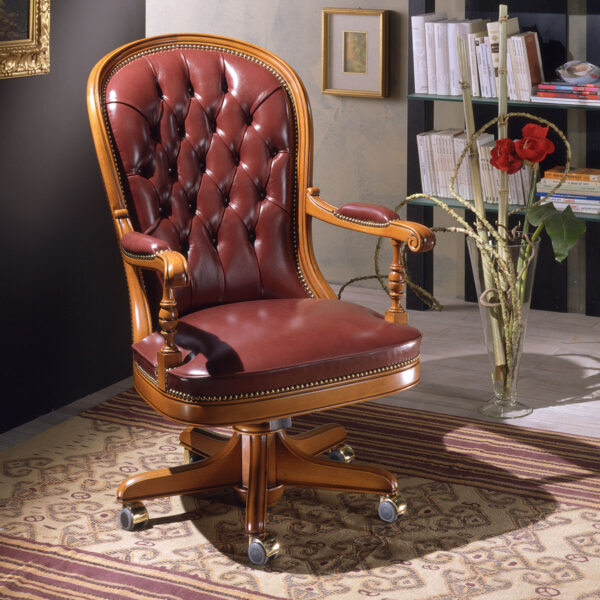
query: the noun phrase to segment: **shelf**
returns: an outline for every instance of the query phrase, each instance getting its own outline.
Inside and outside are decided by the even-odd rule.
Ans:
[[[547,102],[523,101],[508,100],[508,105],[526,108],[572,109],[576,110],[580,109],[596,111],[600,109],[600,105],[586,105],[563,103],[551,103]],[[443,96],[428,94],[410,94],[406,97],[410,100],[429,101],[454,102],[462,102],[462,96]],[[473,104],[481,104],[498,105],[498,98],[471,97]]]
[[[585,221],[600,221],[600,214],[582,213],[575,212],[574,214],[579,218]],[[452,208],[456,208],[466,210],[462,204],[453,198],[438,198]],[[425,206],[439,206],[434,202],[426,198],[418,198],[410,201],[411,204]],[[494,203],[484,203],[485,210],[489,212],[497,212],[498,208],[498,205]],[[517,205],[509,205],[509,211],[521,208],[522,210],[519,210],[518,214],[523,214],[523,208]]]

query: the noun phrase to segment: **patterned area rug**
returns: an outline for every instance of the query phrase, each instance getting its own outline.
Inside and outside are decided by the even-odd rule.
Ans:
[[[180,426],[161,418],[130,391],[0,454],[0,598],[83,599],[283,598],[298,600],[375,598],[379,600],[542,600],[547,599],[600,600],[600,441],[387,406],[371,402],[296,419],[295,426],[303,430],[332,421],[345,425],[358,458],[395,471],[409,506],[407,514],[390,526],[377,518],[377,499],[373,496],[288,487],[279,503],[269,510],[268,530],[282,543],[282,554],[264,569],[249,568],[242,510],[233,492],[219,491],[196,497],[178,497],[147,502],[152,526],[140,532],[123,532],[116,524],[120,507],[113,498],[117,485],[130,474],[182,463],[182,452],[177,443]]]

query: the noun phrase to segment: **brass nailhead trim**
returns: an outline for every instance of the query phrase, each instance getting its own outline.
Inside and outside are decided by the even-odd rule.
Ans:
[[[374,227],[383,228],[387,227],[390,223],[389,221],[384,223],[358,219],[356,218],[346,216],[336,211],[333,213],[337,218],[354,223],[367,226]]]
[[[233,401],[257,398],[263,398],[285,392],[290,392],[309,389],[316,387],[345,381],[349,381],[373,375],[392,372],[418,363],[420,359],[420,354],[411,359],[375,369],[350,374],[338,377],[323,379],[296,385],[239,394],[220,396],[197,396],[190,394],[180,392],[167,388],[166,392],[175,398],[189,403],[212,402]],[[136,363],[134,363],[136,370],[148,381],[153,385],[157,387],[157,379],[151,376]]]
[[[109,134],[109,141],[114,164],[118,164],[117,155],[107,112],[105,99],[107,86],[114,75],[126,65],[143,56],[175,48],[203,49],[217,51],[240,57],[260,65],[272,73],[282,86],[286,93],[292,106],[294,117],[293,121],[296,145],[297,147],[298,137],[297,108],[288,85],[283,76],[272,67],[254,57],[238,51],[206,44],[183,44],[179,43],[160,46],[140,52],[130,57],[115,67],[109,74],[104,83],[102,90],[101,104],[106,130]],[[295,158],[295,167],[293,171],[292,203],[292,237],[297,274],[303,287],[309,296],[314,298],[315,294],[307,282],[299,260],[298,242],[297,201],[298,192],[297,177],[297,163],[298,149],[296,146]],[[117,175],[124,199],[124,186],[120,172],[117,168]]]

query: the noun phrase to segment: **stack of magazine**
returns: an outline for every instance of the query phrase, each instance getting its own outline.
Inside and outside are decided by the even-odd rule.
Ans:
[[[559,103],[594,106],[600,106],[600,83],[590,83],[581,85],[568,83],[563,81],[551,81],[538,84],[537,93],[531,97],[531,100],[537,102]]]
[[[417,141],[422,187],[424,193],[442,197],[450,197],[448,184],[458,161],[467,144],[467,137],[464,131],[457,129],[448,129],[444,130],[433,130],[416,135]],[[499,199],[500,171],[490,165],[491,151],[496,143],[492,133],[482,133],[477,141],[477,147],[482,190],[487,203],[497,203]],[[530,186],[531,170],[524,167],[508,177],[509,189],[509,203],[516,206],[525,205]],[[468,155],[466,155],[460,166],[455,183],[455,191],[466,200],[473,201],[472,172]]]
[[[566,180],[546,202],[552,202],[557,209],[561,210],[569,206],[573,211],[583,213],[600,214],[600,169],[586,168],[577,168],[568,172]],[[538,182],[536,192],[539,199],[544,197],[558,183],[564,172],[564,167],[558,166],[544,172],[544,177]]]

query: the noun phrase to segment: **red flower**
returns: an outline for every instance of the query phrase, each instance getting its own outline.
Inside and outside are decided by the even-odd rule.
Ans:
[[[490,164],[500,170],[505,171],[509,174],[515,173],[521,169],[522,161],[517,155],[515,151],[515,144],[511,139],[505,138],[497,140],[495,147],[491,151],[491,155]]]
[[[515,142],[515,151],[519,158],[530,163],[538,163],[544,159],[547,154],[554,152],[554,143],[546,138],[549,128],[548,126],[544,127],[533,123],[529,123],[523,127],[522,132],[523,138]]]

